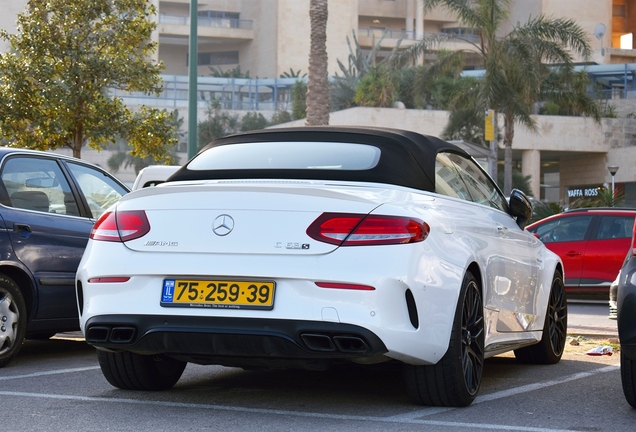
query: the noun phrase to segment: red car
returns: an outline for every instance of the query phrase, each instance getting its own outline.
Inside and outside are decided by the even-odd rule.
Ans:
[[[561,257],[564,267],[566,289],[574,298],[578,295],[608,295],[609,286],[616,278],[630,246],[636,209],[618,208],[583,208],[570,210],[541,220],[530,225],[526,229],[536,235],[551,250]]]

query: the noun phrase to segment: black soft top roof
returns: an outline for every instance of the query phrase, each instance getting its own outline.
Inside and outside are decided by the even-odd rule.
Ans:
[[[435,157],[440,151],[457,153],[469,157],[468,153],[459,147],[435,137],[398,129],[344,126],[319,126],[315,127],[304,127],[265,129],[227,136],[214,141],[202,149],[200,153],[214,147],[243,143],[305,141],[314,142],[335,142],[369,144],[380,149],[381,155],[377,165],[369,170],[285,169],[188,170],[188,163],[172,175],[168,181],[213,179],[238,179],[255,178],[358,181],[393,184],[428,191],[434,191]]]

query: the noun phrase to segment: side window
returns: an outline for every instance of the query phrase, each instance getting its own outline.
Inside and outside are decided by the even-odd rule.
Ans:
[[[439,194],[466,200],[472,200],[467,190],[464,182],[461,178],[448,154],[444,153],[439,153],[436,158],[435,173],[435,192]]]
[[[119,200],[128,191],[107,175],[100,171],[84,165],[66,162],[76,180],[83,194],[86,199],[94,218],[99,218],[104,211]]]
[[[445,195],[454,196],[505,211],[507,207],[505,198],[491,179],[473,160],[453,153],[439,153],[436,158],[436,192],[441,193]],[[447,193],[449,188],[456,194]]]
[[[631,238],[633,229],[634,219],[633,217],[625,216],[604,216],[601,220],[597,237],[597,239]]]
[[[32,157],[11,157],[6,162],[2,170],[1,179],[6,190],[12,207],[36,211],[79,216],[78,207],[66,178],[55,160]]]
[[[535,232],[541,241],[545,243],[576,241],[584,240],[587,231],[592,220],[592,216],[576,216],[578,217],[559,218],[546,223],[538,227]]]

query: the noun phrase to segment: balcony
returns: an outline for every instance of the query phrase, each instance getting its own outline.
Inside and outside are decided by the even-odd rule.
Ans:
[[[414,30],[413,31],[371,28],[358,28],[358,40],[361,47],[369,48],[378,42],[384,36],[381,45],[382,48],[392,48],[400,41],[400,47],[407,47],[416,43],[418,39]],[[460,34],[445,32],[425,32],[423,37],[432,37],[447,38],[455,35],[456,38],[443,41],[439,43],[439,48],[451,51],[463,50],[472,51],[477,50],[471,43],[479,43],[479,36],[475,34]]]
[[[204,41],[207,39],[223,39],[229,41],[244,41],[253,40],[254,36],[253,21],[240,19],[203,17],[197,17],[198,37]],[[161,39],[173,37],[188,38],[190,31],[190,16],[172,15],[161,13],[158,18],[159,23],[158,30]]]

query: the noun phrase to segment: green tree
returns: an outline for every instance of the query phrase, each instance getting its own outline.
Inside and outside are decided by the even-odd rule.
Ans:
[[[113,90],[158,94],[164,89],[160,74],[163,66],[149,59],[158,46],[150,37],[156,26],[150,17],[156,13],[155,8],[145,0],[30,0],[24,12],[18,15],[16,34],[9,34],[4,30],[0,32],[0,38],[9,42],[11,50],[0,55],[0,138],[13,145],[43,150],[69,147],[79,159],[83,145],[99,150],[121,137],[132,147],[131,154],[140,157],[152,157],[159,162],[168,159],[168,148],[175,140],[168,112],[143,106],[135,112],[126,107],[120,98],[110,96]]]
[[[504,115],[503,138],[505,151],[504,178],[504,193],[510,193],[512,183],[512,147],[515,123],[519,123],[533,131],[538,128],[532,116],[533,103],[543,96],[544,82],[550,73],[549,64],[558,64],[562,69],[571,71],[573,67],[573,52],[585,58],[590,56],[591,50],[586,34],[573,20],[560,18],[549,18],[542,15],[531,19],[527,23],[515,26],[509,34],[501,35],[501,28],[509,16],[510,0],[419,0],[424,2],[425,11],[441,4],[455,14],[462,26],[475,29],[480,36],[478,42],[458,36],[452,37],[472,45],[480,58],[485,73],[478,88],[475,107],[476,112],[483,113],[486,107]],[[597,105],[588,100],[585,104],[581,104],[581,112],[600,120],[600,112]],[[570,86],[565,83],[559,90],[564,93],[571,92]],[[431,44],[425,38],[420,44]]]
[[[390,97],[386,91],[384,95],[379,94],[375,96],[383,96],[385,100],[390,99],[395,99],[399,86],[398,80],[393,78],[384,67],[401,45],[399,41],[389,54],[379,59],[382,43],[387,33],[386,30],[367,52],[361,47],[354,31],[352,31],[352,40],[347,35],[346,40],[350,53],[347,59],[347,67],[337,58],[337,63],[342,74],[336,73],[330,85],[330,109],[334,111],[346,109],[358,105],[355,101],[356,97],[368,104],[367,106],[388,106],[381,103],[363,95],[355,95],[364,91],[359,88],[361,81],[373,70],[375,77],[368,78],[364,84],[365,87],[374,86],[379,79],[392,85]]]
[[[292,116],[293,120],[298,120],[307,117],[307,84],[300,80],[293,84],[292,91]]]
[[[276,111],[272,116],[270,123],[270,125],[275,125],[289,122],[293,121],[291,113],[287,111]]]
[[[213,100],[208,107],[206,119],[198,124],[198,136],[199,150],[211,142],[219,138],[239,131],[240,127],[240,121],[238,115],[231,114],[226,111],[221,109],[221,104],[219,100]]]
[[[392,107],[395,100],[397,90],[389,76],[378,66],[371,68],[367,74],[361,79],[355,92],[354,101],[358,106],[373,107]]]
[[[328,71],[328,59],[326,47],[326,31],[328,15],[328,0],[310,0],[309,12],[310,18],[310,46],[308,76],[306,104],[307,114],[307,119],[306,123],[308,126],[323,125],[329,125],[329,94]]]
[[[155,158],[149,156],[145,157],[135,156],[130,153],[128,143],[118,138],[115,144],[118,149],[108,158],[107,163],[108,167],[113,173],[117,173],[122,166],[125,168],[132,166],[137,174],[144,168],[150,165],[156,164]],[[185,134],[182,130],[183,122],[183,118],[179,117],[178,110],[174,110],[170,115],[170,123],[174,126],[170,129],[174,132],[175,144],[168,147],[168,153],[164,163],[168,165],[180,164],[180,159],[177,154],[177,149],[176,144]]]
[[[248,112],[241,118],[239,130],[243,132],[248,131],[260,129],[267,127],[269,123],[262,113],[254,112]]]

